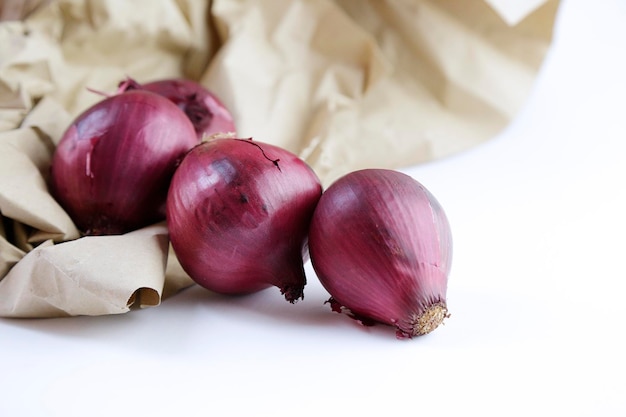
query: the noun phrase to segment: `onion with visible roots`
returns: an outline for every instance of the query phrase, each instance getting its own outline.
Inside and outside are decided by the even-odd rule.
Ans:
[[[322,284],[331,296],[330,303],[334,311],[349,311],[350,315],[363,323],[378,322],[394,326],[398,338],[409,338],[429,333],[439,326],[448,315],[446,296],[448,277],[451,267],[452,241],[449,223],[443,209],[432,194],[422,185],[411,177],[396,171],[380,169],[367,169],[349,173],[336,181],[325,191],[316,208],[310,227],[309,246],[312,265]]]
[[[302,297],[306,280],[303,263],[307,254],[307,235],[311,217],[322,192],[319,180],[311,168],[297,156],[282,148],[248,139],[214,139],[196,146],[184,158],[173,177],[167,201],[167,222],[172,245],[180,264],[193,280],[207,289],[223,294],[242,294],[254,292],[273,286],[278,287],[287,300],[292,303]]]

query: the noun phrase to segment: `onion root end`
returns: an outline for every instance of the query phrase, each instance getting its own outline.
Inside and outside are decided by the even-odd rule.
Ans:
[[[443,323],[445,319],[450,317],[447,307],[442,303],[436,303],[426,308],[422,314],[415,316],[412,321],[412,331],[410,335],[402,335],[405,337],[410,337],[426,335],[434,330]],[[399,328],[398,332],[403,333]]]

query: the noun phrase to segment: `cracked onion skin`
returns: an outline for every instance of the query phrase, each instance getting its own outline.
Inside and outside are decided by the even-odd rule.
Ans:
[[[173,178],[167,199],[167,222],[173,249],[182,267],[196,283],[214,292],[225,294],[244,294],[256,292],[272,286],[278,287],[286,300],[293,303],[302,297],[306,280],[303,263],[308,256],[307,237],[311,216],[323,191],[318,177],[304,161],[285,149],[249,139],[221,139],[209,140],[195,147],[184,157]]]
[[[189,119],[170,101],[156,94],[144,91],[131,91],[106,98],[87,109],[74,120],[64,133],[52,158],[50,183],[51,193],[67,212],[81,231],[87,235],[103,235],[122,234],[165,219],[165,205],[169,183],[177,164],[187,151],[199,142]]]
[[[447,285],[452,256],[452,238],[448,220],[442,208],[433,195],[421,184],[410,176],[396,171],[383,169],[365,169],[350,173],[336,180],[324,193],[315,210],[309,233],[309,248],[312,265],[321,283],[331,296],[330,303],[334,311],[347,311],[349,315],[365,324],[377,322],[395,327],[397,338],[410,338],[430,333],[449,316],[446,301]]]

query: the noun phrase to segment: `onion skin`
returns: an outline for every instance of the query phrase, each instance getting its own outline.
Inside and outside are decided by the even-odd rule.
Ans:
[[[449,223],[443,210],[432,194],[412,177],[396,171],[381,169],[366,169],[349,173],[336,181],[325,191],[315,210],[309,233],[309,247],[312,265],[321,283],[331,296],[330,303],[334,311],[349,310],[351,316],[365,324],[377,322],[395,326],[397,338],[410,338],[431,332],[449,315],[446,303],[447,282],[451,266],[452,241]]]
[[[165,205],[169,183],[177,164],[186,152],[198,143],[192,124],[177,106],[161,96],[145,91],[131,91],[104,99],[89,108],[76,118],[63,135],[54,153],[51,165],[51,192],[82,231],[88,235],[108,235],[125,233],[165,219]]]
[[[229,133],[236,134],[236,127],[232,115],[218,97],[200,84],[194,81],[186,79],[166,79],[140,84],[133,79],[129,78],[120,84],[119,91],[129,91],[135,89],[139,89],[153,92],[162,96],[173,102],[186,114],[193,124],[199,139],[222,133]]]
[[[167,201],[167,223],[173,248],[182,267],[196,283],[214,292],[225,294],[243,294],[255,292],[273,286],[278,287],[287,300],[292,303],[303,297],[303,291],[306,281],[303,265],[307,253],[307,238],[309,223],[315,207],[323,191],[318,178],[310,167],[295,155],[279,147],[246,139],[213,139],[197,146],[186,155],[173,177]]]

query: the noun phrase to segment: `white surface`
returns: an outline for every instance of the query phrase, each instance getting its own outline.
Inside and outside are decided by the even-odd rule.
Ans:
[[[626,342],[623,335],[626,321],[626,197],[626,0],[562,1],[555,42],[528,105],[507,131],[483,146],[457,156],[409,170],[436,195],[448,213],[455,238],[454,259],[448,297],[452,318],[430,335],[408,341],[396,340],[392,329],[381,326],[366,329],[322,304],[329,297],[311,273],[303,302],[293,305],[284,302],[276,289],[234,300],[212,295],[195,286],[156,308],[120,316],[43,320],[0,320],[0,416],[210,415],[215,416],[381,415],[502,416],[626,416]]]

